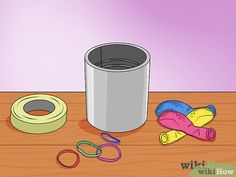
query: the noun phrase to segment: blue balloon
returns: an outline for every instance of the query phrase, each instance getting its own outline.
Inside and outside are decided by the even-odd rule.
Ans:
[[[189,105],[183,102],[176,100],[167,100],[169,101],[165,101],[158,105],[155,112],[156,112],[156,115],[159,116],[163,113],[169,111],[173,111],[178,112],[186,116],[191,112],[196,109],[198,108],[193,108]],[[214,106],[213,105],[209,105],[205,107],[202,108],[206,108],[210,109],[214,116],[216,115],[216,110]]]

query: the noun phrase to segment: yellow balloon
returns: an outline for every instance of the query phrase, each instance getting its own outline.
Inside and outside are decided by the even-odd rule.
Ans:
[[[214,119],[214,115],[213,113],[210,109],[206,108],[200,108],[196,109],[187,115],[187,118],[196,126],[201,127],[207,124],[212,121],[213,117]],[[171,144],[179,140],[185,136],[187,135],[185,133],[181,131],[172,130],[170,131],[161,133],[160,136],[160,142],[164,145]]]

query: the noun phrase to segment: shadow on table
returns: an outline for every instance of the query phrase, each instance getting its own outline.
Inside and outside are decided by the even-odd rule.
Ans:
[[[88,119],[84,119],[79,122],[79,126],[82,130],[91,134],[92,134],[100,136],[101,132],[103,132],[103,131],[98,129],[94,127],[90,124],[89,123],[87,120]],[[144,126],[144,125],[134,130],[126,132],[125,132],[120,133],[116,132],[113,133],[111,134],[117,137],[123,137],[131,135],[136,133],[142,130]]]
[[[12,125],[10,121],[10,117],[11,116],[7,117],[5,122],[7,127],[12,130],[16,132],[22,132],[18,130],[14,127]]]

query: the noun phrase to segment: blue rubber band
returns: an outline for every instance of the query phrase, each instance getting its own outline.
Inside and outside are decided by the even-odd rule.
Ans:
[[[114,137],[108,133],[106,132],[102,132],[101,135],[102,138],[106,141],[111,143],[118,144],[121,142],[120,140]],[[104,135],[106,135],[112,139],[113,140],[110,140],[104,137]]]

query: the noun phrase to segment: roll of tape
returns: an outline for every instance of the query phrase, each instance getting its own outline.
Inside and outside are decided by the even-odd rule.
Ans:
[[[19,99],[14,102],[11,108],[11,114],[10,118],[11,120],[11,124],[17,129],[24,132],[28,133],[37,134],[48,133],[56,130],[60,128],[64,125],[66,121],[67,107],[65,103],[60,99],[54,96],[42,94],[34,94],[36,95],[31,95],[23,97]],[[33,111],[35,110],[44,110],[49,112],[49,114],[45,115],[32,115],[27,112]]]

